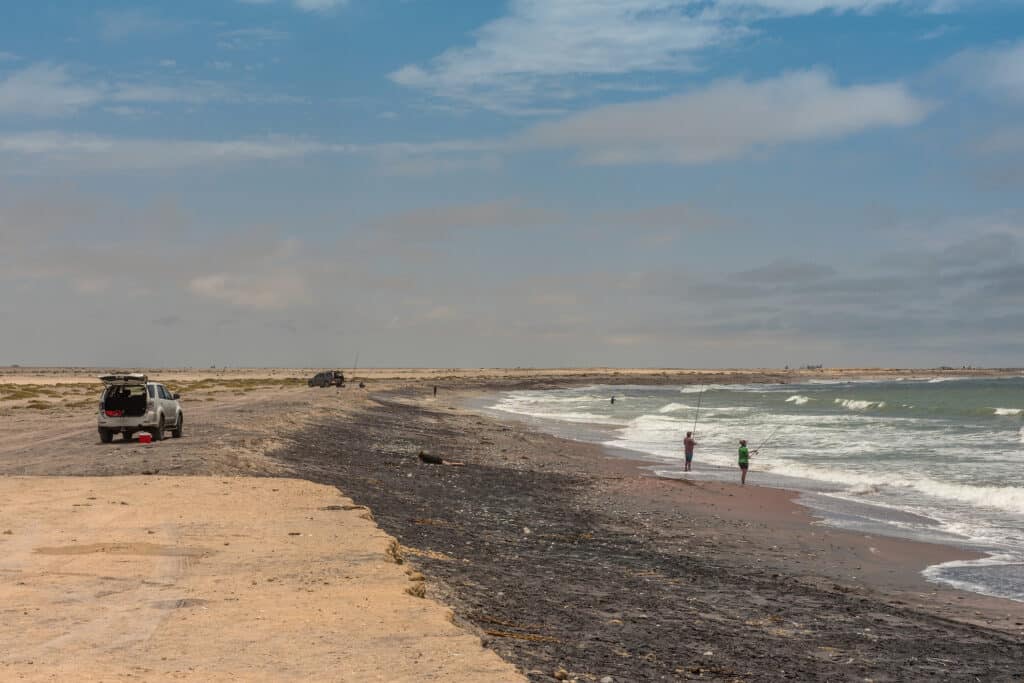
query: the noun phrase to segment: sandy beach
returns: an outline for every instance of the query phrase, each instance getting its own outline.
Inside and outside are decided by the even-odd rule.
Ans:
[[[357,659],[348,645],[364,626],[316,608],[347,599],[342,594],[292,600],[304,585],[328,592],[343,589],[320,581],[350,565],[384,584],[349,587],[359,595],[381,590],[407,609],[389,612],[373,640],[382,657],[419,652],[394,680],[515,680],[514,669],[531,680],[552,680],[556,671],[578,681],[616,680],[1021,680],[1024,657],[1024,604],[957,591],[924,581],[919,571],[932,563],[971,556],[953,548],[840,531],[821,525],[785,491],[716,483],[695,484],[653,477],[640,463],[467,411],[466,398],[484,390],[589,383],[788,381],[798,373],[742,371],[545,371],[359,370],[367,389],[309,389],[302,370],[151,371],[152,376],[181,387],[189,428],[184,439],[143,446],[132,442],[101,445],[95,431],[95,370],[44,370],[19,368],[0,372],[0,482],[6,489],[0,545],[7,553],[2,589],[19,611],[0,636],[10,673],[39,680],[74,672],[81,678],[142,677],[309,678],[364,681],[374,658]],[[291,602],[295,609],[268,630],[253,603],[243,610],[231,600],[245,583],[267,585],[267,554],[283,564],[273,574],[288,578],[286,593],[267,592],[260,600]],[[127,611],[153,624],[136,638],[87,638],[83,612]],[[259,657],[230,645],[225,625],[277,644]],[[31,649],[63,635],[74,645],[74,655]],[[466,466],[427,465],[416,456],[423,449]],[[149,588],[147,575],[175,564],[167,584]],[[106,593],[102,577],[120,577],[132,590]],[[387,560],[387,539],[398,539],[403,566]],[[843,376],[911,376],[913,372],[868,370]],[[424,585],[427,601],[405,593],[409,583]],[[429,638],[443,636],[456,648],[440,651]],[[309,536],[320,546],[308,552],[295,545]],[[181,648],[185,623],[188,637],[205,646]],[[185,551],[203,553],[201,562],[182,561]],[[185,603],[149,614],[166,599]],[[422,573],[426,581],[410,583],[406,569]],[[347,505],[368,507],[338,512],[324,509]],[[28,394],[6,401],[15,385]],[[443,618],[447,606],[454,612],[455,627]],[[423,608],[441,617],[423,622]],[[231,569],[211,567],[231,557]]]

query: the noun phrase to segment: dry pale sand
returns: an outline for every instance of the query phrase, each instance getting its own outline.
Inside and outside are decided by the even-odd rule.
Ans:
[[[472,635],[454,626],[448,608],[414,595],[421,583],[395,560],[395,541],[379,530],[369,514],[333,489],[297,480],[206,477],[118,477],[106,478],[0,477],[0,602],[5,606],[0,628],[0,678],[7,680],[156,680],[517,681],[523,678]]]

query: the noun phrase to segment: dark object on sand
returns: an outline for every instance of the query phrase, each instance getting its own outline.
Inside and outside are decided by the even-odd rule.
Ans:
[[[465,466],[464,462],[447,461],[438,456],[427,453],[424,451],[420,451],[418,456],[421,461],[427,464],[457,466]]]
[[[361,389],[365,388],[366,384],[362,381],[360,381],[358,386]]]

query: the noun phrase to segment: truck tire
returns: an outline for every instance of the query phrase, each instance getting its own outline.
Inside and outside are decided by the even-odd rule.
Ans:
[[[102,443],[111,443],[114,435],[113,431],[107,429],[101,428],[97,431],[99,431],[99,436]]]
[[[165,420],[162,414],[159,419],[158,425],[155,430],[151,431],[152,439],[154,442],[162,440],[165,427]]]
[[[179,412],[177,425],[175,427],[172,431],[172,438],[181,438],[183,431],[183,414]]]

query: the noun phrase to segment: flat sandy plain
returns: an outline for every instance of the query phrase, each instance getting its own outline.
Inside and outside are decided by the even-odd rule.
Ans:
[[[810,517],[783,492],[723,485],[691,486],[645,477],[634,463],[605,457],[596,450],[487,420],[460,409],[464,398],[478,391],[577,384],[796,381],[810,377],[918,377],[1021,373],[1017,371],[826,370],[809,372],[632,370],[361,370],[346,389],[309,389],[306,369],[152,370],[148,374],[183,394],[185,437],[143,446],[135,442],[99,443],[94,420],[103,368],[0,368],[0,595],[6,616],[0,628],[0,678],[35,680],[232,680],[457,681],[549,680],[563,667],[572,680],[767,680],[824,676],[832,680],[969,679],[1020,680],[1024,610],[1019,603],[987,599],[927,584],[916,574],[926,563],[963,556],[953,549],[863,537],[809,526]],[[422,447],[468,462],[465,468],[422,466],[414,455]]]

